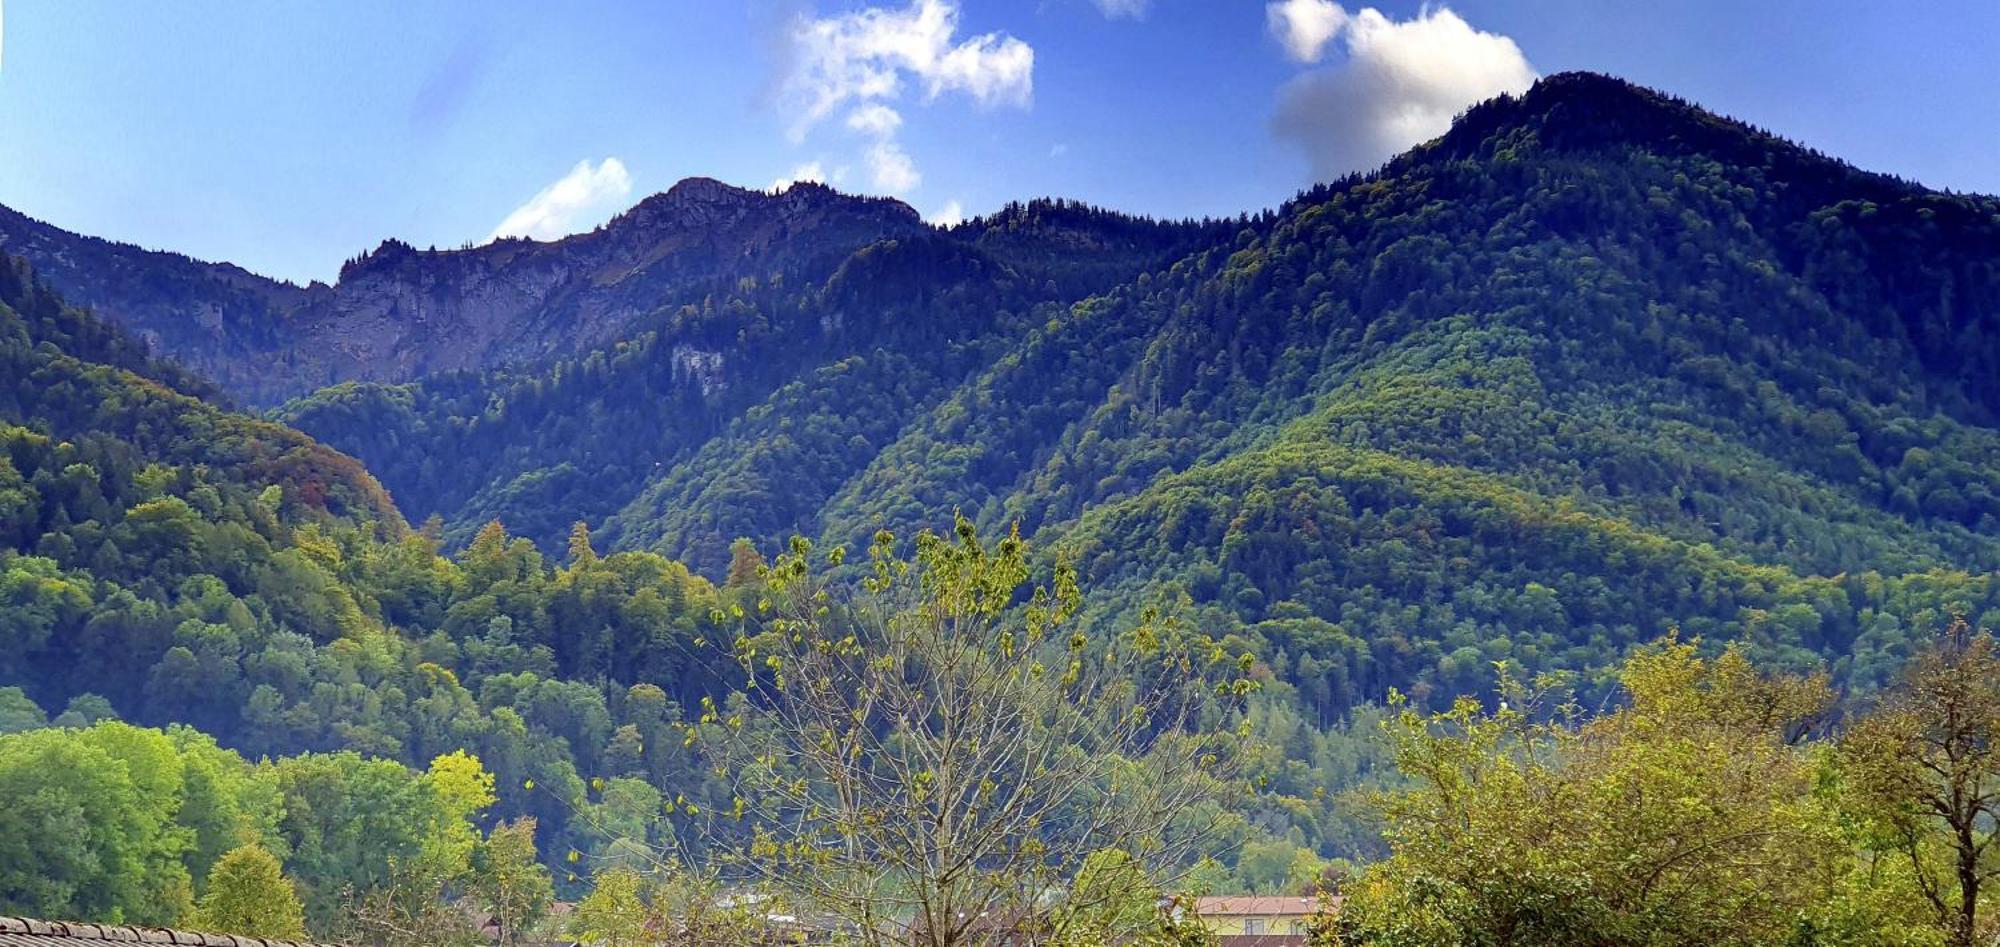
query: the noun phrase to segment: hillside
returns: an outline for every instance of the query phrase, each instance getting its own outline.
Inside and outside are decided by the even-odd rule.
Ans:
[[[873,242],[841,258],[820,277],[746,278],[640,320],[632,336],[606,349],[537,369],[449,374],[402,386],[360,384],[332,387],[286,404],[279,413],[288,423],[341,445],[394,484],[398,500],[413,517],[443,516],[446,537],[459,544],[492,518],[554,550],[578,519],[603,527],[605,539],[628,548],[659,548],[719,576],[733,539],[818,532],[817,510],[904,428],[974,373],[994,363],[1030,327],[1053,320],[1073,301],[1117,285],[1215,239],[1229,224],[1155,223],[1064,202],[1038,201],[948,231],[915,233]]]
[[[699,794],[693,763],[668,731],[687,706],[716,688],[715,657],[691,644],[715,632],[710,616],[734,599],[677,564],[643,552],[598,557],[580,535],[561,566],[497,530],[486,532],[457,560],[440,557],[434,539],[410,530],[375,480],[357,462],[281,425],[225,410],[195,396],[207,386],[148,357],[138,339],[62,302],[25,264],[0,259],[0,577],[0,698],[7,732],[54,718],[65,727],[113,717],[148,726],[190,725],[249,757],[356,751],[421,768],[442,753],[473,751],[498,781],[497,817],[539,816],[544,853],[598,852],[631,832],[604,828],[590,785],[657,810],[657,785]],[[333,771],[400,772],[347,756],[297,764],[323,767],[316,805],[334,805]],[[26,836],[61,836],[65,818],[95,817],[56,806],[23,814]],[[329,883],[307,900],[317,922],[339,910],[342,891]],[[58,888],[33,895],[5,888],[10,905],[63,905]],[[665,830],[647,813],[638,835]],[[360,857],[331,851],[309,855],[335,861]]]
[[[1444,695],[1482,686],[1501,657],[1535,668],[1598,669],[1620,648],[1675,627],[1719,638],[1750,637],[1775,661],[1831,660],[1861,683],[1880,680],[1915,630],[1959,610],[1977,619],[1994,606],[1996,433],[1990,356],[1999,309],[1995,201],[1934,193],[1852,169],[1658,95],[1595,76],[1561,76],[1469,114],[1452,134],[1371,176],[1324,187],[1291,204],[1275,226],[1075,309],[908,430],[828,505],[821,522],[832,539],[967,508],[989,523],[1012,521],[1081,558],[1088,578],[1142,595],[1177,589],[1256,640],[1328,717],[1393,686]]]
[[[851,544],[878,529],[941,522],[961,508],[990,530],[1010,522],[1078,560],[1125,607],[1152,596],[1185,594],[1208,618],[1255,641],[1323,721],[1398,687],[1443,695],[1485,685],[1495,659],[1594,673],[1625,647],[1670,629],[1755,641],[1774,662],[1832,661],[1858,685],[1880,680],[1916,633],[1958,610],[1977,618],[1994,606],[1991,572],[2000,565],[2000,402],[1989,366],[2000,342],[2000,204],[1880,177],[1619,80],[1570,73],[1471,110],[1450,133],[1371,174],[1323,186],[1258,220],[1209,228],[1206,246],[1098,280],[1082,298],[1042,291],[1033,263],[996,263],[995,220],[973,225],[973,249],[908,241],[862,251],[824,283],[746,288],[679,311],[648,335],[543,373],[438,380],[400,389],[330,390],[286,410],[293,424],[362,455],[416,515],[440,514],[458,538],[495,515],[548,545],[571,518],[587,519],[620,548],[653,549],[719,576],[736,535],[769,548],[793,531]]]

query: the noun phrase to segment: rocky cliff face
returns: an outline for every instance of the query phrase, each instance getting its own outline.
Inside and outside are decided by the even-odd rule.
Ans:
[[[345,265],[335,285],[296,286],[257,276],[238,268],[76,235],[0,208],[0,250],[24,257],[58,290],[145,337],[149,343],[252,403],[270,403],[342,380],[405,381],[444,371],[484,368],[585,350],[613,340],[646,315],[746,278],[765,279],[829,268],[868,242],[929,229],[916,212],[899,201],[844,195],[818,184],[799,184],[777,195],[691,178],[647,199],[596,231],[546,243],[513,238],[466,250],[421,250],[393,239]]]

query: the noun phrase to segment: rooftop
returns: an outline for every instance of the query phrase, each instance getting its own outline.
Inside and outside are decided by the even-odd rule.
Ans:
[[[1198,914],[1205,917],[1248,916],[1296,916],[1313,914],[1321,904],[1319,897],[1277,896],[1212,896],[1199,898],[1197,905]]]
[[[200,947],[333,947],[333,945],[317,945],[226,935],[152,928],[56,921],[0,916],[0,947],[91,947],[104,944],[145,944],[196,945]]]

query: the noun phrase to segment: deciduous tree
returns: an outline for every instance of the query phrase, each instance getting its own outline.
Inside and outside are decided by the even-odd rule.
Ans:
[[[303,908],[292,882],[284,876],[279,861],[262,847],[253,843],[235,848],[223,855],[210,870],[204,894],[193,917],[193,926],[204,931],[267,939],[302,940],[306,933]]]
[[[1990,633],[1974,632],[1962,620],[1914,660],[1903,681],[1885,696],[1880,706],[1857,722],[1840,743],[1843,782],[1857,815],[1871,827],[1870,845],[1904,859],[1912,880],[1953,947],[1992,943],[1995,926],[1990,908],[1991,884],[2000,873],[2000,853],[1995,850],[2000,818],[2000,656]]]
[[[867,943],[912,943],[935,947],[980,942],[996,933],[995,923],[1062,924],[1066,913],[1047,911],[1049,894],[1067,889],[1101,849],[1127,852],[1138,868],[1117,876],[1160,881],[1188,864],[1213,827],[1202,805],[1236,789],[1232,721],[1251,685],[1248,658],[1151,611],[1121,630],[1090,634],[1073,621],[1082,597],[1071,570],[1059,566],[1053,585],[1023,594],[1030,566],[1018,533],[984,544],[963,518],[951,535],[920,534],[911,559],[896,555],[892,536],[878,535],[858,592],[828,582],[818,563],[840,566],[841,552],[818,558],[802,539],[767,569],[766,620],[739,638],[735,649],[750,682],[739,700],[709,707],[702,721],[738,782],[737,809],[750,825],[751,840],[738,851],[741,867],[807,909],[842,918]]]
[[[1328,942],[1404,947],[1698,944],[1760,946],[1790,942],[1833,891],[1844,855],[1826,812],[1811,805],[1814,767],[1793,741],[1826,705],[1823,679],[1760,676],[1738,649],[1705,660],[1692,645],[1670,639],[1630,657],[1620,675],[1625,705],[1585,721],[1551,681],[1532,689],[1507,682],[1506,698],[1490,711],[1472,697],[1460,697],[1451,710],[1428,715],[1407,707],[1386,725],[1408,788],[1377,796],[1392,854],[1348,887],[1337,922],[1321,925]]]

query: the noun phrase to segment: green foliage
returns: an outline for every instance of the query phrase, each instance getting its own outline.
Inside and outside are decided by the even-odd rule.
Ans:
[[[1018,524],[1102,591],[1095,621],[1183,592],[1211,626],[1254,646],[1322,726],[1399,688],[1432,708],[1495,685],[1491,662],[1579,672],[1586,697],[1603,697],[1622,653],[1677,626],[1712,641],[1750,641],[1756,659],[1796,668],[1827,660],[1839,682],[1865,692],[1890,681],[1911,643],[1959,612],[2000,614],[1991,570],[2000,564],[2000,401],[1987,366],[1999,355],[2000,205],[1862,173],[1748,128],[1613,80],[1571,74],[1476,110],[1448,137],[1373,174],[1318,186],[1275,213],[1228,226],[1154,227],[1059,206],[1021,206],[943,237],[867,247],[820,281],[756,281],[670,311],[621,347],[542,369],[388,389],[337,389],[292,406],[287,417],[366,456],[416,509],[442,512],[460,542],[500,510],[549,550],[580,515],[609,549],[658,549],[720,580],[742,535],[770,550],[794,531],[860,549],[877,529],[915,530],[963,511],[988,532]],[[1075,251],[1102,251],[1124,264],[1091,276]]]
[[[1965,947],[1990,940],[2000,925],[1994,881],[2000,878],[2000,853],[1995,852],[1996,818],[2000,818],[2000,650],[1989,632],[1974,633],[1962,620],[1912,662],[1903,680],[1886,694],[1883,702],[1842,736],[1836,760],[1836,793],[1850,816],[1848,824],[1873,875],[1885,880],[1879,887],[1904,894],[1906,903],[1953,947]]]
[[[1154,931],[1158,924],[1161,893],[1148,877],[1144,865],[1121,849],[1102,849],[1086,857],[1065,894],[1060,925],[1067,943],[1084,944],[1130,943]]]
[[[111,740],[112,733],[92,731],[80,737],[67,731],[37,730],[0,738],[0,788],[11,802],[0,814],[0,901],[10,913],[50,917],[91,917],[159,924],[177,920],[192,894],[188,868],[178,860],[186,841],[169,820],[179,802],[175,775],[159,757],[158,742]]]
[[[555,899],[549,869],[538,861],[535,841],[536,821],[529,817],[495,827],[474,854],[473,876],[467,890],[475,905],[493,919],[500,947],[514,947],[539,926],[548,915]]]
[[[191,926],[201,930],[267,939],[302,940],[306,937],[303,909],[292,883],[284,877],[278,859],[253,842],[229,851],[213,865],[208,876],[206,890],[191,920]]]
[[[553,552],[575,520],[603,523],[603,535],[624,549],[654,548],[720,578],[733,539],[747,535],[772,543],[816,526],[812,514],[905,426],[970,372],[1002,355],[1009,336],[1047,319],[1056,307],[1173,259],[1217,231],[1211,227],[1135,219],[1067,202],[1040,200],[950,233],[902,233],[849,246],[804,269],[701,284],[646,301],[655,310],[610,347],[540,368],[436,377],[404,386],[342,384],[294,401],[280,411],[285,420],[356,455],[391,484],[402,506],[416,515],[441,514],[453,544],[466,542],[485,522],[498,519]]]
[[[0,688],[0,733],[14,733],[46,726],[48,722],[45,712],[18,687]]]
[[[1899,764],[1871,755],[1869,734],[1897,727],[1906,707],[1869,714],[1842,740],[1841,755],[1873,764],[1833,766],[1832,742],[1816,738],[1829,697],[1823,677],[1765,676],[1735,647],[1707,660],[1692,646],[1670,638],[1633,654],[1620,668],[1620,706],[1587,718],[1556,683],[1530,689],[1508,679],[1497,709],[1463,697],[1448,711],[1425,713],[1406,706],[1387,725],[1406,787],[1376,796],[1392,853],[1342,889],[1345,901],[1317,921],[1316,943],[1354,945],[1578,944],[1627,945],[1965,944],[1977,928],[1957,926],[1949,911],[1928,915],[1925,883],[1913,884],[1905,861],[1868,827],[1883,814],[1926,807],[1925,793],[1906,783],[1892,789],[1862,774]],[[1932,841],[1949,849],[1949,832],[1939,830]],[[1942,724],[1950,714],[1918,712]]]
[[[81,728],[103,719],[198,726],[230,746],[258,756],[348,750],[416,766],[461,751],[491,762],[498,815],[537,817],[558,850],[588,843],[588,829],[570,824],[584,777],[620,775],[681,782],[696,766],[669,731],[680,707],[715,689],[728,664],[699,657],[723,593],[679,564],[647,553],[584,554],[559,567],[494,523],[457,561],[442,557],[433,538],[408,531],[380,488],[352,461],[277,425],[233,414],[167,386],[179,376],[143,358],[143,347],[58,301],[11,262],[0,280],[0,356],[16,368],[0,398],[0,668],[14,687],[0,694],[0,730],[28,730],[48,723],[42,708],[63,708],[54,725]],[[363,847],[342,832],[376,831],[384,851],[402,853],[404,834],[370,822],[396,811],[345,810],[356,801],[327,799],[287,816],[304,829],[322,805],[344,812],[310,833],[312,849]],[[336,861],[362,874],[317,887],[340,871],[302,871],[310,917],[321,930],[339,909],[344,885],[379,883],[344,853]],[[240,840],[212,825],[201,836],[203,867]],[[626,690],[643,679],[662,683],[634,701]]]
[[[612,867],[599,870],[593,877],[592,891],[577,903],[567,931],[579,941],[613,947],[643,947],[660,943],[691,947],[736,947],[743,944],[791,942],[802,938],[801,932],[780,919],[787,913],[783,903],[764,895],[725,892],[712,876],[660,862],[646,868]]]
[[[606,947],[637,947],[648,942],[649,907],[641,896],[645,880],[636,871],[620,868],[601,873],[594,878],[590,893],[578,903],[572,917],[570,932],[584,942],[602,944]]]
[[[83,729],[45,728],[0,735],[0,784],[13,802],[0,813],[0,910],[20,915],[160,925],[191,924],[200,929],[252,936],[297,938],[307,927],[323,934],[343,928],[353,907],[397,885],[409,867],[457,878],[470,872],[471,847],[483,846],[471,820],[478,806],[490,801],[491,777],[470,757],[446,756],[432,774],[417,773],[392,760],[367,760],[351,753],[286,757],[253,765],[205,735],[181,727],[162,731],[105,720]]]
[[[1153,610],[1125,628],[1093,635],[1073,623],[1084,599],[1071,571],[1058,566],[1051,583],[1028,590],[1031,558],[1017,532],[986,542],[963,517],[951,535],[922,532],[905,554],[887,531],[876,536],[858,589],[834,584],[826,576],[845,562],[843,549],[820,555],[802,538],[764,572],[768,591],[734,643],[746,687],[723,704],[709,703],[691,734],[712,751],[730,781],[733,811],[717,818],[743,822],[748,836],[720,859],[808,910],[839,919],[869,942],[946,945],[994,936],[1008,925],[1043,925],[1045,936],[1117,939],[1152,923],[1150,879],[1170,876],[1203,851],[1241,791],[1241,709],[1255,688],[1250,657]],[[1057,911],[1046,911],[1044,892],[1068,889],[1074,896]]]

